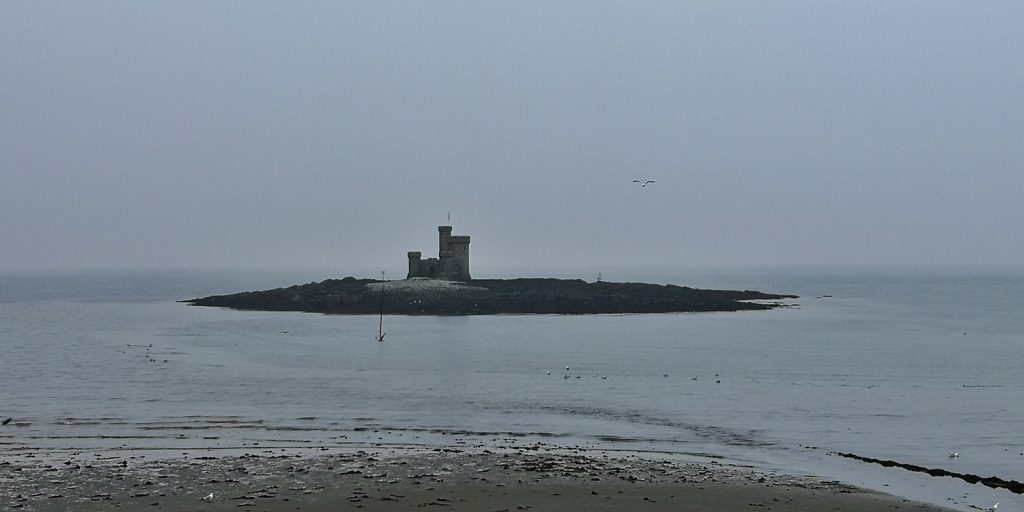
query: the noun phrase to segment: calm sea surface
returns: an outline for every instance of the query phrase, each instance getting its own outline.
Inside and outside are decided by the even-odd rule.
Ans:
[[[640,315],[560,316],[385,317],[386,342],[376,343],[377,317],[231,311],[187,306],[174,301],[204,295],[275,287],[339,276],[294,273],[0,273],[0,418],[15,418],[0,430],[0,458],[15,458],[29,453],[128,449],[151,456],[181,456],[181,451],[259,447],[343,447],[369,443],[500,444],[504,440],[721,457],[728,461],[835,479],[966,510],[1000,501],[1000,510],[1024,510],[1024,498],[1007,492],[831,456],[836,451],[1024,482],[1024,269],[818,269],[750,269],[604,273],[605,280],[660,282],[711,288],[749,289],[801,295],[792,308],[764,312]]]

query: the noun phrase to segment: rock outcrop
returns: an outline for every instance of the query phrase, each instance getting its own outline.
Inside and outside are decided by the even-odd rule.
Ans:
[[[385,314],[427,315],[652,313],[760,310],[783,306],[780,300],[797,296],[771,294],[754,291],[705,290],[679,286],[637,283],[593,282],[549,278],[487,279],[464,282],[415,279],[384,281],[346,277],[284,288],[206,297],[182,301],[195,306],[209,306],[247,310],[315,312],[329,314],[378,314],[382,300]]]

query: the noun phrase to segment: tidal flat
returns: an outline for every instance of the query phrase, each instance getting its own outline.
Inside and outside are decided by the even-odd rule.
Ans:
[[[571,450],[536,445],[511,449],[396,449],[358,450],[346,453],[258,453],[226,456],[182,454],[178,457],[149,459],[141,455],[69,454],[58,456],[30,456],[0,463],[0,494],[7,509],[41,512],[127,510],[201,511],[258,510],[267,512],[349,510],[553,511],[576,510],[635,511],[738,511],[761,510],[788,511],[938,511],[951,510],[830,481],[791,477],[750,467],[597,451]]]

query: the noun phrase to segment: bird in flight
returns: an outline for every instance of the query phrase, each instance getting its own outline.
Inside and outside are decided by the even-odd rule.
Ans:
[[[637,183],[641,184],[642,187],[646,187],[648,184],[652,184],[655,183],[655,180],[647,180],[635,179],[634,178],[633,183]]]

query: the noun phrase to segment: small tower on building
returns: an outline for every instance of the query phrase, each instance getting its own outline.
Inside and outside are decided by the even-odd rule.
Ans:
[[[409,266],[409,272],[407,278],[421,277],[462,281],[467,281],[471,280],[469,268],[469,252],[470,236],[452,236],[452,226],[438,226],[439,250],[437,258],[421,259],[422,253],[418,251],[408,252]]]

